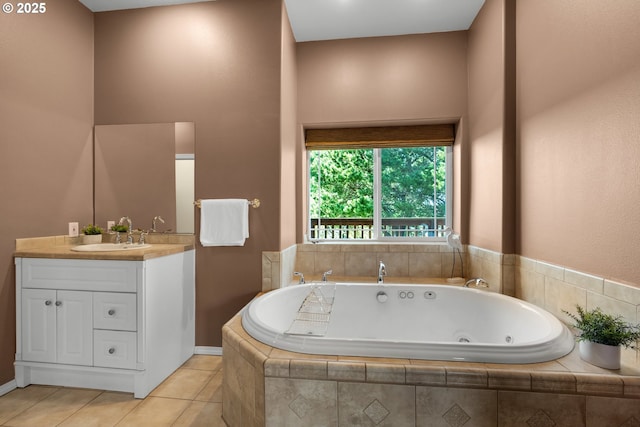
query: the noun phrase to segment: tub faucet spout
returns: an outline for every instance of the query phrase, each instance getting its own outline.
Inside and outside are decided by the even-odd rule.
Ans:
[[[379,262],[378,277],[378,281],[377,279],[378,284],[383,284],[384,282],[384,276],[386,276],[387,275],[386,268],[385,264],[381,261]]]
[[[467,280],[467,281],[464,285],[464,287],[486,288],[490,287],[487,281],[481,278],[474,278]]]

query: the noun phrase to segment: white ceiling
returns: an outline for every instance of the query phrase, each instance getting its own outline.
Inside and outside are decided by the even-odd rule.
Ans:
[[[485,0],[285,0],[295,38],[297,42],[321,40],[413,34],[467,30],[482,6]],[[216,0],[80,0],[86,7],[95,12],[208,1]]]
[[[216,1],[214,0],[78,0],[93,12],[99,12],[116,10],[141,8],[148,7],[163,6],[179,4],[194,3],[209,1]]]
[[[467,30],[483,4],[485,0],[285,0],[290,20],[296,40],[300,42],[304,41],[411,34]]]

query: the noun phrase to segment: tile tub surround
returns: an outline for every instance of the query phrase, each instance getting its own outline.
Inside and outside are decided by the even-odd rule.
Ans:
[[[309,275],[317,275],[331,269],[334,275],[343,276],[373,276],[377,274],[379,261],[384,262],[389,275],[399,277],[450,277],[453,258],[453,251],[446,243],[438,244],[418,244],[384,243],[367,244],[355,243],[349,244],[319,243],[317,244],[304,244],[298,245],[295,265],[297,270]],[[460,275],[460,259],[456,256],[456,268],[455,275]],[[463,260],[466,255],[462,252]]]
[[[295,264],[297,252],[297,245],[294,245],[281,251],[262,251],[262,291],[267,291],[277,289],[286,286],[291,282],[295,268]]]
[[[445,362],[417,360],[308,355],[280,350],[254,340],[242,328],[240,315],[236,315],[223,328],[223,417],[230,427],[300,425],[310,426],[345,425],[459,426],[464,425],[488,426],[533,425],[601,426],[604,419],[611,425],[634,425],[640,421],[640,368],[625,363],[620,371],[610,371],[590,365],[580,360],[577,350],[557,361],[519,365]]]
[[[483,277],[489,284],[490,290],[511,296],[515,296],[515,265],[517,256],[512,254],[505,254],[469,245],[466,246],[467,260],[466,264],[468,267],[465,271],[467,277]]]
[[[575,312],[576,303],[589,310],[599,307],[606,313],[622,316],[625,321],[635,324],[640,323],[640,287],[634,284],[628,284],[610,280],[526,257],[518,256],[515,260],[515,297],[534,304],[545,309],[568,324],[574,323],[563,311]],[[640,369],[640,350],[622,348],[622,362]]]
[[[514,254],[505,254],[469,245],[465,245],[463,255],[466,278],[483,277],[489,284],[489,290],[518,298],[546,309],[566,323],[573,323],[561,310],[574,311],[576,303],[590,309],[600,306],[605,312],[618,314],[631,323],[640,323],[640,284],[622,283]],[[452,251],[446,244],[415,244],[353,243],[349,244],[328,243],[324,244],[299,244],[278,252],[263,253],[263,292],[297,283],[297,278],[292,276],[293,269],[303,272],[308,280],[318,280],[325,270],[334,269],[332,280],[350,282],[375,280],[378,262],[385,261],[389,275],[386,279],[386,283],[425,283],[424,278],[445,278],[451,275]],[[623,348],[623,358],[626,362],[640,366],[640,351]]]
[[[389,276],[406,278],[425,277],[447,278],[451,276],[453,257],[452,249],[445,243],[426,243],[418,244],[396,243],[309,243],[295,245],[280,252],[262,252],[262,291],[274,290],[297,282],[298,279],[293,276],[293,271],[302,272],[306,278],[320,277],[324,271],[333,270],[333,276],[350,277],[373,277],[377,274],[378,264],[381,260],[385,263]],[[460,276],[462,272],[459,257],[456,253],[456,266],[454,276]],[[466,275],[468,261],[464,249],[462,255]]]

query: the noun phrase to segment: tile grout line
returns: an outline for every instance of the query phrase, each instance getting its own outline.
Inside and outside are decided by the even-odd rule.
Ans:
[[[55,425],[58,426],[62,424],[75,415],[84,408],[97,399],[97,398],[105,393],[105,390],[103,390],[99,393],[92,399],[87,402],[75,411],[73,412],[67,417],[59,423]],[[70,387],[66,387],[70,389],[72,388]]]
[[[18,417],[41,402],[47,399],[59,391],[62,387],[58,386],[43,386],[46,387],[55,388],[55,391],[54,391],[50,394],[36,401],[31,405],[20,412],[16,414],[12,417],[6,420],[5,423],[10,421]],[[5,427],[6,425],[7,424],[3,424],[1,427]]]

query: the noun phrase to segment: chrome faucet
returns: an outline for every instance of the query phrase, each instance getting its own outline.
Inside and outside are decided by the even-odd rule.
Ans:
[[[327,270],[329,271],[324,272],[322,276],[322,282],[326,282],[327,280],[327,276],[332,274],[334,272],[331,270]]]
[[[306,284],[304,276],[302,272],[295,272],[293,273],[295,276],[299,276],[300,278],[298,283],[301,284]]]
[[[489,286],[488,282],[485,280],[481,278],[474,278],[467,280],[464,285],[464,287],[470,287],[472,286],[476,288],[480,288],[480,287],[484,288],[488,288]]]
[[[128,226],[127,235],[127,243],[132,245],[133,241],[132,228],[132,223],[131,219],[127,216],[125,216],[120,219],[118,225],[124,225],[125,220],[126,221]],[[116,236],[119,237],[119,234]]]
[[[384,276],[386,276],[387,275],[386,268],[385,264],[381,261],[379,262],[378,277],[377,283],[379,284],[383,284],[384,282]]]
[[[152,221],[152,227],[150,231],[150,232],[154,233],[157,232],[156,225],[157,227],[157,221],[159,221],[164,224],[165,222],[165,220],[159,215],[157,216],[155,216]]]

